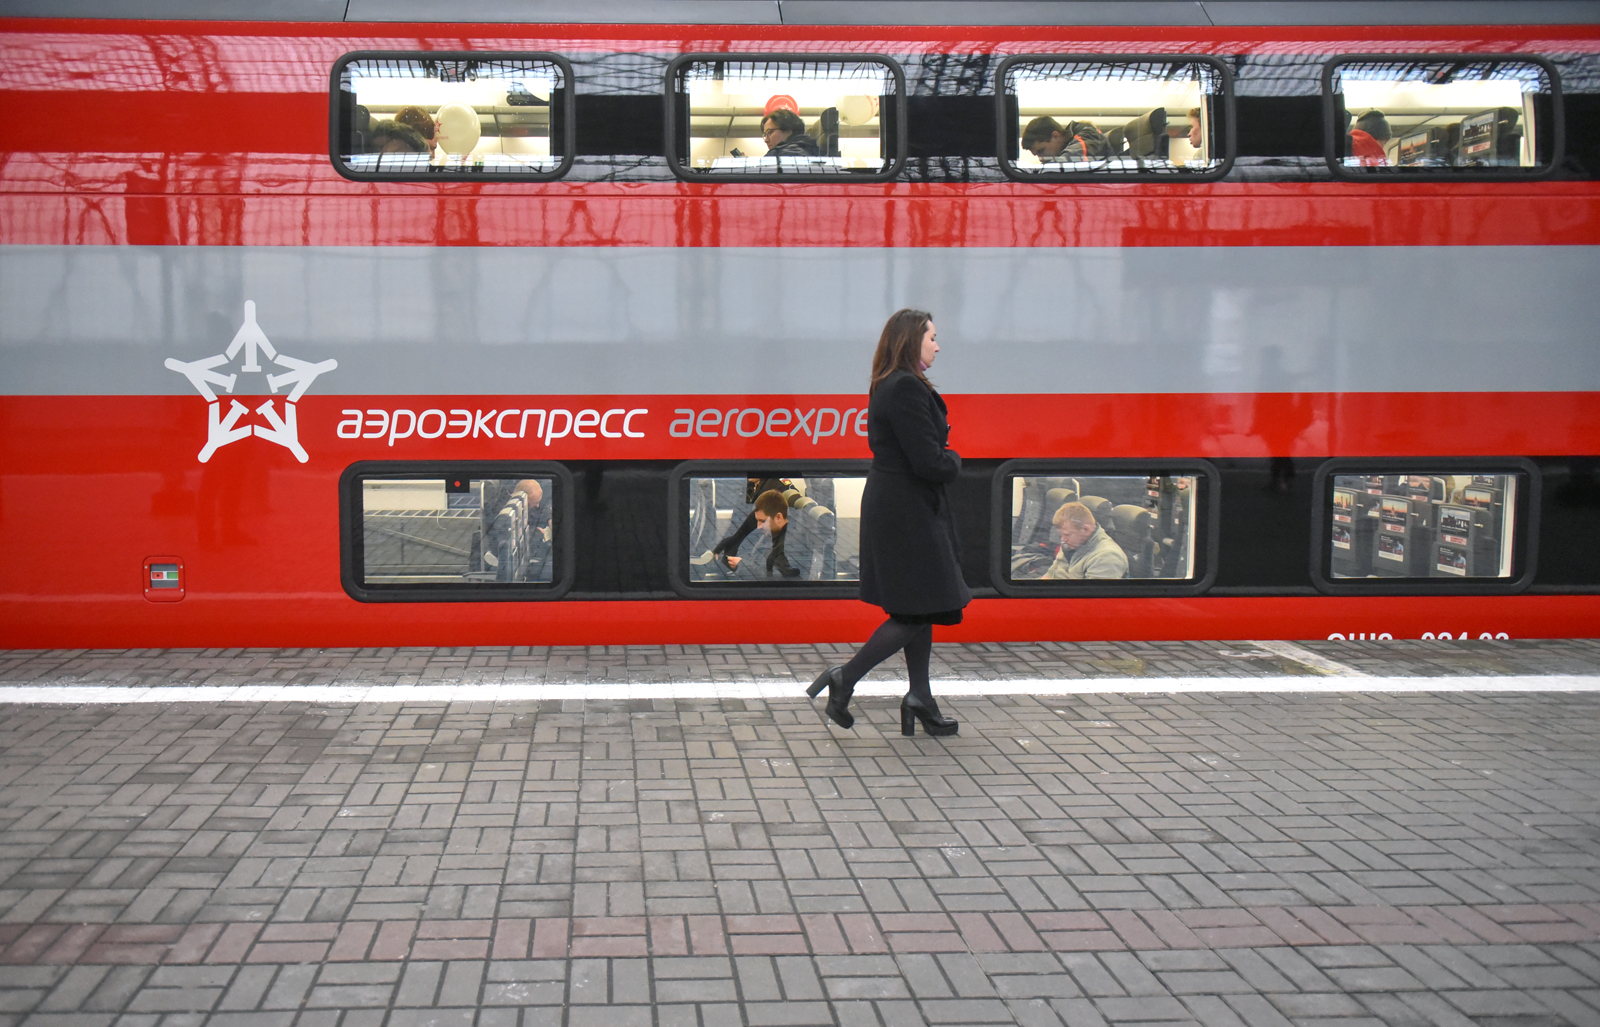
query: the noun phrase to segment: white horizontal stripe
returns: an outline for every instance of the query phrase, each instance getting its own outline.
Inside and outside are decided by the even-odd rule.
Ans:
[[[526,682],[451,684],[362,685],[110,686],[79,684],[0,686],[0,704],[110,704],[208,702],[291,702],[331,704],[425,702],[521,702],[539,700],[720,699],[804,699],[804,683],[773,680],[732,681],[553,683]],[[1379,693],[1460,692],[1600,692],[1600,675],[1429,677],[1347,677],[1338,674],[1249,678],[1168,677],[1164,678],[1030,679],[935,681],[933,690],[939,696],[1060,695],[1133,693]],[[903,686],[893,682],[865,681],[856,689],[859,697],[893,697],[903,693]]]

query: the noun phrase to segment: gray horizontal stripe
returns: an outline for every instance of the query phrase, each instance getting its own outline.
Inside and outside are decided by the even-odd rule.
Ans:
[[[1600,261],[1595,247],[793,248],[390,248],[0,246],[0,391],[9,394],[193,394],[188,380],[163,365],[221,354],[240,327],[245,300],[255,301],[259,326],[278,351],[303,361],[339,361],[312,388],[324,394],[859,393],[882,322],[898,306],[932,309],[944,348],[935,377],[946,392],[1517,391],[1599,390]]]

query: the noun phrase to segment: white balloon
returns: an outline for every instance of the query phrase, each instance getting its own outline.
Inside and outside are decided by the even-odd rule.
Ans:
[[[477,113],[472,107],[461,103],[449,103],[439,108],[436,117],[436,140],[443,152],[454,155],[463,155],[471,152],[480,139],[481,127]]]
[[[865,95],[849,95],[840,97],[836,106],[841,123],[847,126],[863,126],[875,115],[875,104],[872,97]]]

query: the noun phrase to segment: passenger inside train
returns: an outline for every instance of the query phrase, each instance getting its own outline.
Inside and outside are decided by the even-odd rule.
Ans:
[[[441,584],[550,583],[553,577],[551,500],[552,478],[481,479],[447,478],[443,479],[364,479],[361,560],[364,584]]]
[[[1212,65],[1182,61],[1154,64],[1040,61],[1015,63],[1007,72],[1007,88],[1016,93],[1020,144],[1016,169],[1041,173],[1053,171],[1109,172],[1206,170],[1221,163],[1210,155],[1221,148],[1212,144],[1211,97],[1220,95],[1220,79]]]
[[[340,156],[349,170],[428,174],[432,170],[469,170],[491,174],[551,170],[559,164],[559,155],[552,155],[550,104],[553,90],[559,86],[560,70],[556,65],[540,60],[436,59],[356,59],[343,65],[340,82]],[[411,129],[425,145],[416,151],[410,137],[394,132],[393,125]]]
[[[431,151],[429,144],[413,127],[400,124],[393,120],[387,119],[371,124],[368,140],[369,152],[376,154],[398,154],[402,153],[425,154]]]
[[[1538,104],[1548,101],[1550,90],[1547,71],[1533,62],[1442,62],[1374,61],[1338,65],[1335,80],[1336,99],[1346,112],[1363,111],[1345,138],[1341,162],[1347,168],[1400,170],[1535,167],[1539,164],[1535,134]]]
[[[1115,579],[1128,577],[1128,559],[1124,552],[1097,523],[1093,515],[1082,502],[1069,502],[1058,508],[1052,521],[1059,532],[1061,544],[1055,559],[1042,577],[1051,579]]]
[[[694,583],[765,582],[845,582],[859,580],[859,510],[865,477],[801,477],[762,473],[740,478],[687,478],[688,581]]]
[[[1512,574],[1518,477],[1512,474],[1392,475],[1335,475],[1331,492],[1330,523],[1330,576],[1334,578],[1509,578]]]
[[[1105,136],[1092,122],[1069,120],[1065,126],[1048,116],[1040,116],[1029,122],[1022,135],[1021,146],[1043,163],[1053,162],[1060,163],[1079,161],[1108,155],[1108,144]]]
[[[1011,580],[1193,579],[1194,570],[1196,478],[1188,476],[1106,476],[1084,477],[1018,475],[1011,479]]]
[[[881,104],[897,87],[885,66],[869,61],[800,62],[772,61],[689,62],[680,73],[677,88],[687,93],[689,124],[677,158],[687,170],[722,175],[787,173],[824,174],[882,171],[889,163],[882,137]]]
[[[805,131],[805,124],[795,112],[780,106],[766,116],[762,123],[762,140],[769,148],[765,157],[808,157],[820,155],[820,150],[815,139]]]

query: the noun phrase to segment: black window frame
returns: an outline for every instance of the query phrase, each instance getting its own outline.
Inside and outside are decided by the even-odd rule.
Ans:
[[[688,478],[746,478],[750,472],[771,471],[786,477],[866,477],[871,465],[871,460],[817,459],[801,457],[790,460],[764,459],[742,461],[721,459],[686,461],[675,466],[669,474],[668,495],[668,578],[673,591],[685,599],[854,599],[859,597],[859,582],[794,581],[784,584],[768,584],[761,582],[691,582],[686,577],[688,554]]]
[[[329,155],[335,171],[348,180],[362,182],[402,182],[420,184],[439,182],[470,182],[482,184],[490,182],[550,182],[562,178],[573,165],[576,149],[574,79],[571,63],[559,54],[539,51],[384,51],[364,50],[345,54],[334,62],[330,75]],[[341,153],[340,122],[340,97],[343,73],[350,63],[358,60],[455,61],[534,60],[552,62],[560,71],[564,81],[552,93],[552,119],[556,114],[554,104],[560,102],[562,119],[562,157],[555,169],[548,172],[501,172],[487,173],[469,170],[429,170],[425,172],[356,171],[346,164]]]
[[[424,461],[366,460],[348,465],[339,478],[339,519],[341,584],[348,595],[363,603],[446,602],[519,602],[559,600],[572,589],[576,573],[576,527],[573,476],[565,466],[557,462],[512,460]],[[556,561],[551,583],[415,584],[368,584],[363,581],[363,481],[450,477],[457,475],[475,479],[552,478],[556,492],[551,502],[552,554]]]
[[[1217,576],[1220,549],[1221,473],[1211,461],[1195,458],[1105,459],[1021,458],[1005,461],[995,470],[991,485],[991,580],[997,592],[1008,598],[1177,597],[1200,595],[1210,589]],[[1079,477],[1122,477],[1193,476],[1204,483],[1204,494],[1195,501],[1195,551],[1193,555],[1198,573],[1190,579],[1149,578],[1105,580],[1011,579],[1012,490],[1009,479],[1016,476]]]
[[[1359,53],[1337,55],[1324,62],[1321,78],[1323,115],[1324,159],[1334,179],[1350,182],[1495,182],[1539,180],[1555,174],[1565,157],[1565,131],[1561,79],[1553,62],[1541,56],[1531,54],[1403,53]],[[1481,64],[1496,61],[1519,62],[1539,66],[1549,77],[1551,89],[1551,157],[1545,167],[1521,168],[1456,168],[1389,166],[1369,170],[1353,169],[1343,165],[1338,146],[1339,126],[1335,97],[1332,81],[1340,65],[1359,63],[1438,63],[1450,61]]]
[[[697,52],[680,55],[668,63],[663,79],[664,113],[663,140],[668,167],[679,181],[698,183],[823,183],[844,184],[889,182],[897,178],[907,162],[907,84],[904,70],[898,61],[886,56],[852,53],[731,53]],[[842,63],[875,64],[888,69],[895,83],[893,139],[894,155],[886,169],[876,173],[832,172],[824,174],[796,172],[747,173],[698,171],[681,163],[677,155],[679,147],[678,118],[690,118],[688,103],[680,102],[680,77],[684,68],[695,63],[726,62],[757,62],[786,63]],[[891,129],[880,109],[880,132]]]
[[[1086,53],[1034,54],[1010,55],[998,65],[994,84],[997,128],[996,153],[1001,171],[1013,182],[1112,182],[1185,184],[1216,181],[1225,177],[1232,168],[1236,154],[1236,109],[1232,68],[1222,59],[1210,54],[1156,53],[1116,55]],[[1219,73],[1224,118],[1221,163],[1215,168],[1205,171],[1142,172],[1138,171],[1087,171],[1027,172],[1019,170],[1012,154],[1016,135],[1015,112],[1007,102],[1007,76],[1015,65],[1028,63],[1088,63],[1109,65],[1163,63],[1196,63],[1209,65]]]
[[[1393,595],[1506,595],[1524,592],[1533,584],[1537,569],[1541,476],[1537,465],[1522,457],[1442,458],[1419,457],[1411,458],[1384,457],[1380,458],[1335,458],[1324,462],[1314,472],[1312,492],[1312,546],[1310,556],[1310,578],[1319,592],[1328,595],[1382,596]],[[1522,475],[1514,510],[1512,572],[1510,578],[1380,578],[1336,578],[1331,575],[1332,555],[1330,540],[1333,480],[1337,476],[1365,474],[1411,475],[1458,474],[1464,473]]]

